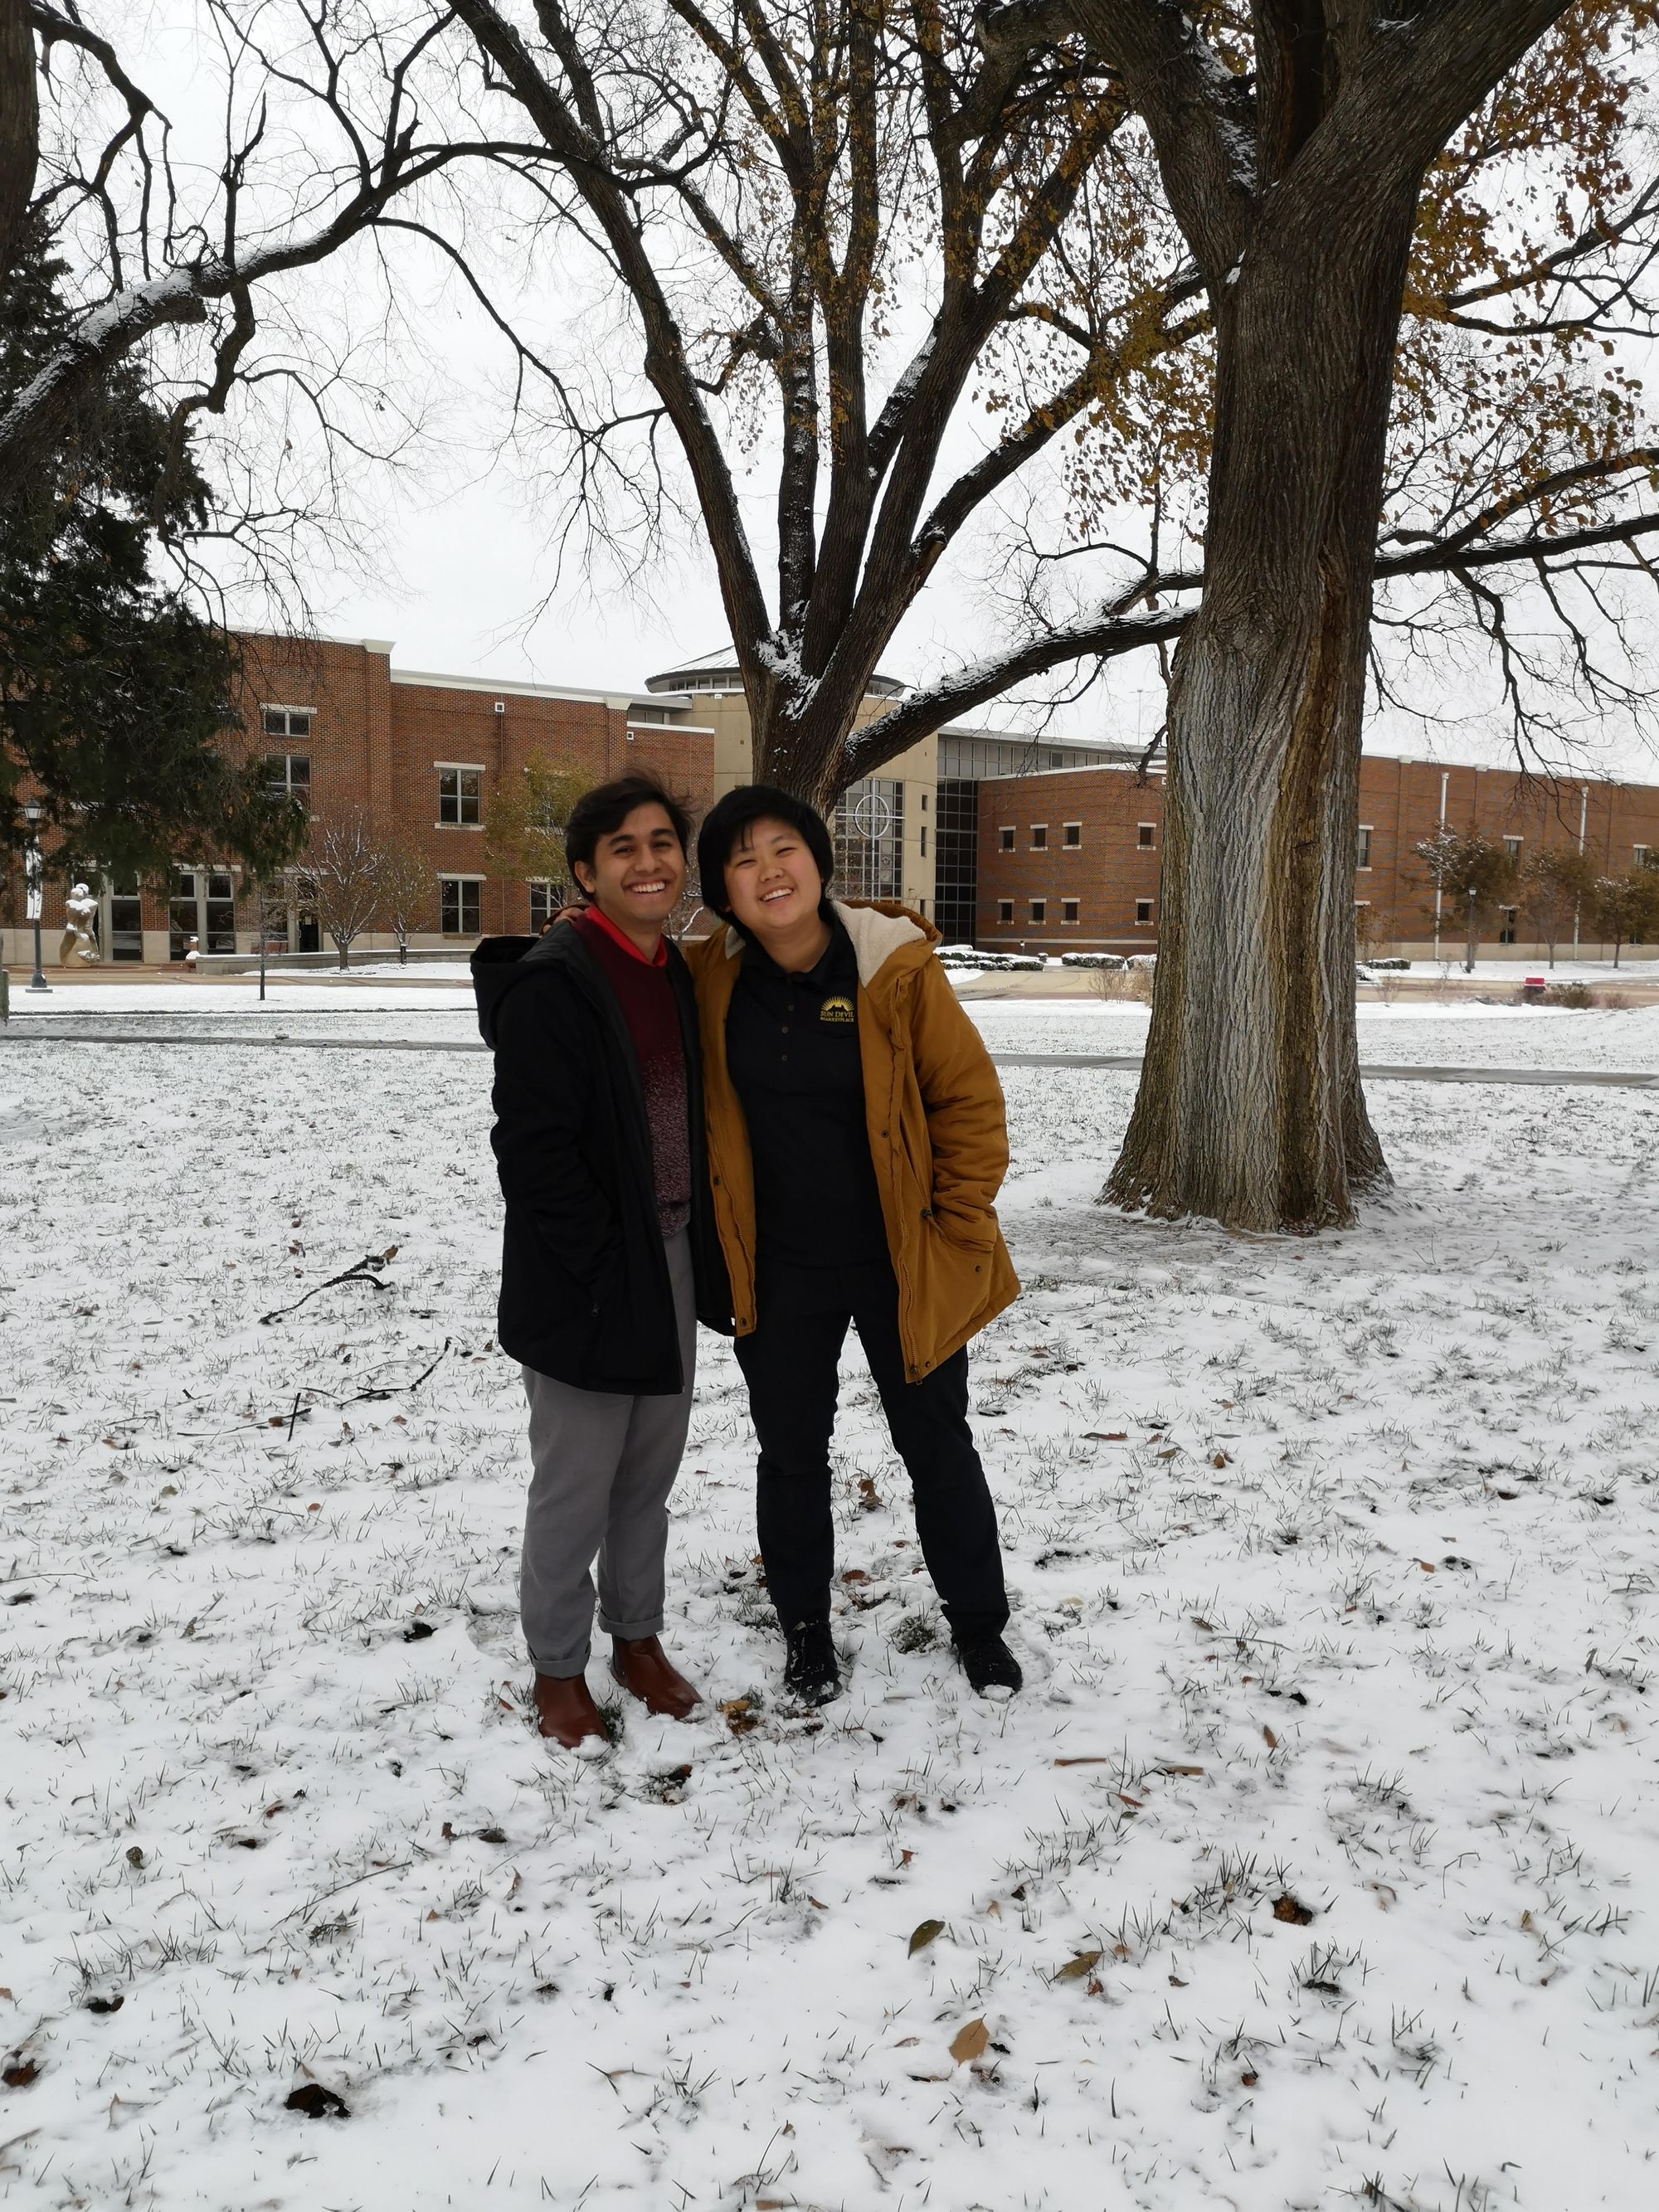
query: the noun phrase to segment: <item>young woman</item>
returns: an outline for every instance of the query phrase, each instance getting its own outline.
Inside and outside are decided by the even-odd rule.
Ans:
[[[938,933],[902,907],[829,901],[834,851],[817,811],[779,790],[754,785],[717,802],[697,840],[703,901],[725,925],[685,950],[696,984],[702,1047],[708,1153],[714,1212],[758,1442],[758,1534],[769,1589],[787,1638],[786,1686],[802,1700],[822,1704],[841,1687],[829,1616],[834,1550],[829,1450],[836,1408],[839,1356],[849,1323],[856,1328],[914,1492],[917,1532],[965,1672],[976,1693],[1018,1692],[1023,1677],[1002,1637],[1008,1618],[994,1510],[967,1420],[967,1341],[1018,1294],[993,1205],[1008,1162],[1003,1100],[988,1053],[932,953]]]

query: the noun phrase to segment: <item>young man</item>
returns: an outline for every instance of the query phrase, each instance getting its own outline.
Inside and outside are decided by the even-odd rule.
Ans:
[[[836,1407],[839,1355],[849,1322],[856,1328],[913,1489],[918,1536],[974,1691],[1011,1695],[1023,1679],[1002,1633],[1008,1618],[994,1507],[967,1420],[967,1341],[1018,1293],[992,1204],[1008,1164],[1003,1100],[988,1053],[932,953],[938,933],[900,906],[830,902],[823,894],[834,858],[827,827],[812,808],[780,791],[753,786],[728,793],[708,814],[698,842],[702,898],[727,926],[690,951],[700,1006],[713,1195],[757,1440],[759,1537],[769,1591],[787,1639],[786,1686],[802,1700],[820,1704],[838,1692],[839,1670],[829,1620],[834,1549],[829,1450]]]
[[[472,958],[482,1030],[495,1054],[494,1145],[506,1206],[498,1340],[523,1366],[532,1462],[520,1592],[540,1734],[573,1749],[605,1733],[586,1681],[598,1559],[599,1626],[613,1638],[612,1674],[653,1712],[684,1718],[698,1698],[661,1649],[668,1498],[684,1449],[693,1389],[696,1320],[729,1330],[728,1303],[708,1196],[696,1006],[684,961],[661,933],[684,890],[689,819],[678,802],[647,776],[629,776],[586,793],[573,811],[564,840],[585,912],[539,939],[487,939]]]

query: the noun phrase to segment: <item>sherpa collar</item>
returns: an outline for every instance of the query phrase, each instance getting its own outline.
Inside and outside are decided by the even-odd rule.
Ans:
[[[893,956],[911,945],[926,951],[938,934],[908,910],[889,902],[850,904],[834,899],[830,903],[854,945],[860,985],[868,992]],[[740,931],[728,923],[726,932],[725,955],[729,960],[739,957],[747,943]]]

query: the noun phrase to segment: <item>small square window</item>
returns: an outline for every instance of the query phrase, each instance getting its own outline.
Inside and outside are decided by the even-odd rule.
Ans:
[[[1066,823],[1063,828],[1063,844],[1066,848],[1079,848],[1082,843],[1082,826],[1080,823]]]
[[[1014,918],[1013,901],[1010,899],[1000,899],[998,902],[998,920],[1000,923],[1012,924]]]
[[[1033,824],[1030,830],[1031,843],[1030,849],[1039,851],[1047,849],[1048,830],[1048,824]]]
[[[476,826],[480,821],[481,772],[457,767],[440,768],[439,823],[460,826]]]
[[[1076,898],[1066,898],[1061,901],[1062,921],[1068,924],[1077,924],[1079,920],[1079,901]]]
[[[1149,899],[1136,900],[1135,909],[1135,921],[1138,926],[1149,925],[1152,922],[1152,902]]]
[[[1038,898],[1030,900],[1029,903],[1029,916],[1031,922],[1040,924],[1046,921],[1046,899]]]
[[[1371,825],[1362,824],[1358,827],[1356,866],[1358,870],[1369,870],[1371,866]]]
[[[999,828],[999,848],[1007,853],[1015,849],[1016,831],[1012,825],[1005,825]]]
[[[1155,823],[1142,823],[1138,825],[1138,847],[1146,850],[1155,847]]]

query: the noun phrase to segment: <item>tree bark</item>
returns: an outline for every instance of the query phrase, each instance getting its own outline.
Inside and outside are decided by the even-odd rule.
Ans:
[[[1166,826],[1153,1014],[1139,1097],[1106,1197],[1162,1218],[1209,1216],[1238,1230],[1312,1231],[1351,1222],[1355,1198],[1389,1182],[1360,1087],[1355,1023],[1353,873],[1366,652],[1394,353],[1419,178],[1343,173],[1340,160],[1303,168],[1255,228],[1246,254],[1217,289],[1217,406],[1204,603],[1177,647],[1170,699]]]
[[[39,156],[39,118],[34,40],[27,0],[0,0],[0,269],[9,269],[33,190]]]

